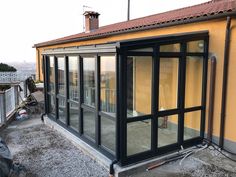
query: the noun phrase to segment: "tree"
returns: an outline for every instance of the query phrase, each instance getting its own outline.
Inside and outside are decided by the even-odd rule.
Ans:
[[[6,65],[8,64],[0,63],[0,72],[13,72],[17,71],[16,68],[15,68],[12,66]]]

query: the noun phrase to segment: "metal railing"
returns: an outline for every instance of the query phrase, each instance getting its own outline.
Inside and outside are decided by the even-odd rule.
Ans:
[[[4,125],[6,122],[11,116],[14,112],[18,106],[23,100],[23,98],[27,97],[27,91],[26,93],[27,87],[25,86],[25,82],[22,82],[18,85],[15,85],[13,86],[9,89],[4,91],[0,91],[0,127],[3,123]],[[19,85],[20,85],[22,89],[22,90],[19,89]]]
[[[35,75],[33,74],[31,73],[33,72],[0,72],[0,82],[1,84],[8,83],[13,83],[17,82],[24,81],[29,77],[33,77],[33,79],[35,79]]]
[[[116,111],[116,90],[114,89],[101,88],[101,107],[103,111],[111,113],[115,113]],[[85,86],[84,89],[84,103],[90,105],[94,106],[95,102],[95,87],[91,87]],[[76,86],[70,86],[69,89],[70,99],[76,100],[80,99],[78,97],[78,87]],[[64,99],[60,99],[58,104],[60,108],[64,108],[66,103],[66,100]],[[64,90],[65,85],[60,85],[58,86],[59,90]],[[76,108],[77,110],[77,107]]]
[[[5,123],[10,114],[15,110],[16,106],[16,104],[20,104],[18,102],[19,99],[16,99],[17,95],[16,96],[17,91],[16,90],[18,89],[17,86],[15,86],[5,91],[1,91],[0,94],[0,125]]]
[[[116,90],[114,89],[101,88],[101,107],[104,112],[115,113],[116,111]]]
[[[16,87],[11,87],[11,88],[5,91],[5,97],[6,111],[6,115],[7,117],[15,110],[17,103],[18,105],[17,101],[18,102],[15,97],[18,97],[15,94],[16,91],[17,93]]]

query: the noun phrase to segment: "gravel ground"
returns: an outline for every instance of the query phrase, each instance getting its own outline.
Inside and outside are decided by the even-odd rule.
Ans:
[[[35,118],[23,121],[14,122],[6,129],[0,134],[6,142],[12,152],[14,163],[19,163],[21,171],[18,173],[14,172],[11,176],[18,177],[74,177],[108,176],[109,172],[94,160],[85,154],[76,147],[69,141],[56,132],[51,129],[40,122],[40,117]]]
[[[15,121],[4,130],[0,134],[7,144],[12,153],[14,162],[15,164],[19,163],[20,165],[14,171],[10,177],[93,177],[108,176],[109,172],[93,159],[85,154],[76,147],[68,140],[55,131],[41,123],[39,116],[34,116],[36,117],[23,121]],[[183,160],[180,166],[180,161],[172,162],[149,171],[144,171],[146,170],[136,172],[128,173],[125,177],[172,177],[236,177],[236,163],[231,161],[212,149],[205,149]]]
[[[150,171],[145,171],[130,175],[127,176],[132,177],[185,177],[236,177],[236,163],[231,161],[220,154],[218,152],[211,149],[206,149],[193,155],[187,158],[180,163],[181,160],[180,160],[173,162],[167,164],[154,169]]]

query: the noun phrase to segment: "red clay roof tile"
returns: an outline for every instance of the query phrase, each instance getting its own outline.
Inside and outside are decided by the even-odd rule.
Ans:
[[[236,12],[236,0],[214,0],[205,3],[175,10],[170,11],[149,16],[135,19],[128,21],[112,24],[111,25],[103,26],[96,30],[92,31],[88,33],[81,33],[64,37],[57,39],[41,43],[35,44],[34,48],[35,47],[39,47],[57,44],[69,42],[75,40],[87,40],[91,38],[102,37],[118,33],[119,32],[123,33],[128,32],[135,30],[140,30],[145,29],[152,26],[157,28],[164,24],[170,24],[174,22],[180,21],[187,22],[191,22],[191,20],[201,17],[208,17],[215,16],[219,14],[226,14],[229,12]]]

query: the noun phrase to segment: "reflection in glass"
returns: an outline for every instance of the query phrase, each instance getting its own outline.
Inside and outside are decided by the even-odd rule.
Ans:
[[[76,130],[80,129],[79,128],[79,107],[77,103],[71,103],[70,101],[69,108],[69,112],[70,126]]]
[[[62,97],[59,97],[58,100],[58,109],[59,107],[58,112],[58,116],[59,120],[60,120],[65,123],[66,123],[66,99]]]
[[[83,75],[84,97],[84,103],[91,106],[95,106],[95,58],[83,58]]]
[[[94,140],[95,140],[95,113],[94,113],[90,111],[86,111],[88,110],[83,109],[83,129],[84,135],[85,135]]]
[[[201,111],[194,111],[196,112],[191,112],[185,113],[184,124],[184,140],[191,139],[197,137],[201,136],[200,135],[200,131],[201,115]]]
[[[102,117],[101,115],[101,144],[112,151],[113,152],[115,152],[116,140],[116,130],[115,117],[114,119],[110,118]]]
[[[113,56],[101,56],[100,63],[101,63],[100,72],[100,87],[101,107],[101,111],[103,111],[114,115],[114,114],[116,111],[116,74],[115,61],[115,57]]]
[[[147,151],[151,149],[151,120],[143,120],[145,121],[141,121],[129,123],[127,125],[127,155],[131,155]]]
[[[151,94],[152,72],[152,57],[150,56],[138,56],[134,57],[128,57],[127,60],[127,116],[130,117],[139,116],[149,114],[151,113]]]
[[[78,83],[78,79],[79,75],[78,74],[79,60],[77,56],[69,56],[68,61],[69,78],[69,97],[70,99],[78,102],[79,100],[78,92],[79,90]]]
[[[203,67],[203,59],[202,57],[198,57],[194,56],[192,57],[187,57],[186,62],[186,76],[185,95],[185,107],[194,107],[199,106],[201,105],[202,93],[202,85]]]
[[[129,52],[153,52],[153,48],[151,47],[147,48],[141,48],[137,49],[129,50]]]
[[[58,91],[60,95],[65,95],[65,58],[63,57],[58,57],[57,61],[58,59]]]
[[[160,52],[180,52],[180,45],[178,42],[177,44],[173,44],[163,45],[160,46]]]
[[[172,116],[168,116],[160,117],[158,119],[158,147],[160,147],[170,145],[178,142],[178,115],[170,115]]]
[[[160,58],[160,70],[159,97],[159,110],[161,111],[169,109],[173,109],[177,108],[178,87],[178,72],[179,62],[178,58]]]
[[[49,94],[48,93],[49,105],[49,113],[56,115],[55,114],[55,97]]]
[[[54,86],[55,82],[55,73],[54,60],[54,56],[50,56],[49,61],[49,89],[48,87],[49,91],[50,92],[55,93],[55,84]]]
[[[200,40],[198,41],[192,41],[187,43],[187,52],[194,52],[199,53],[200,52],[204,52],[204,40]]]

